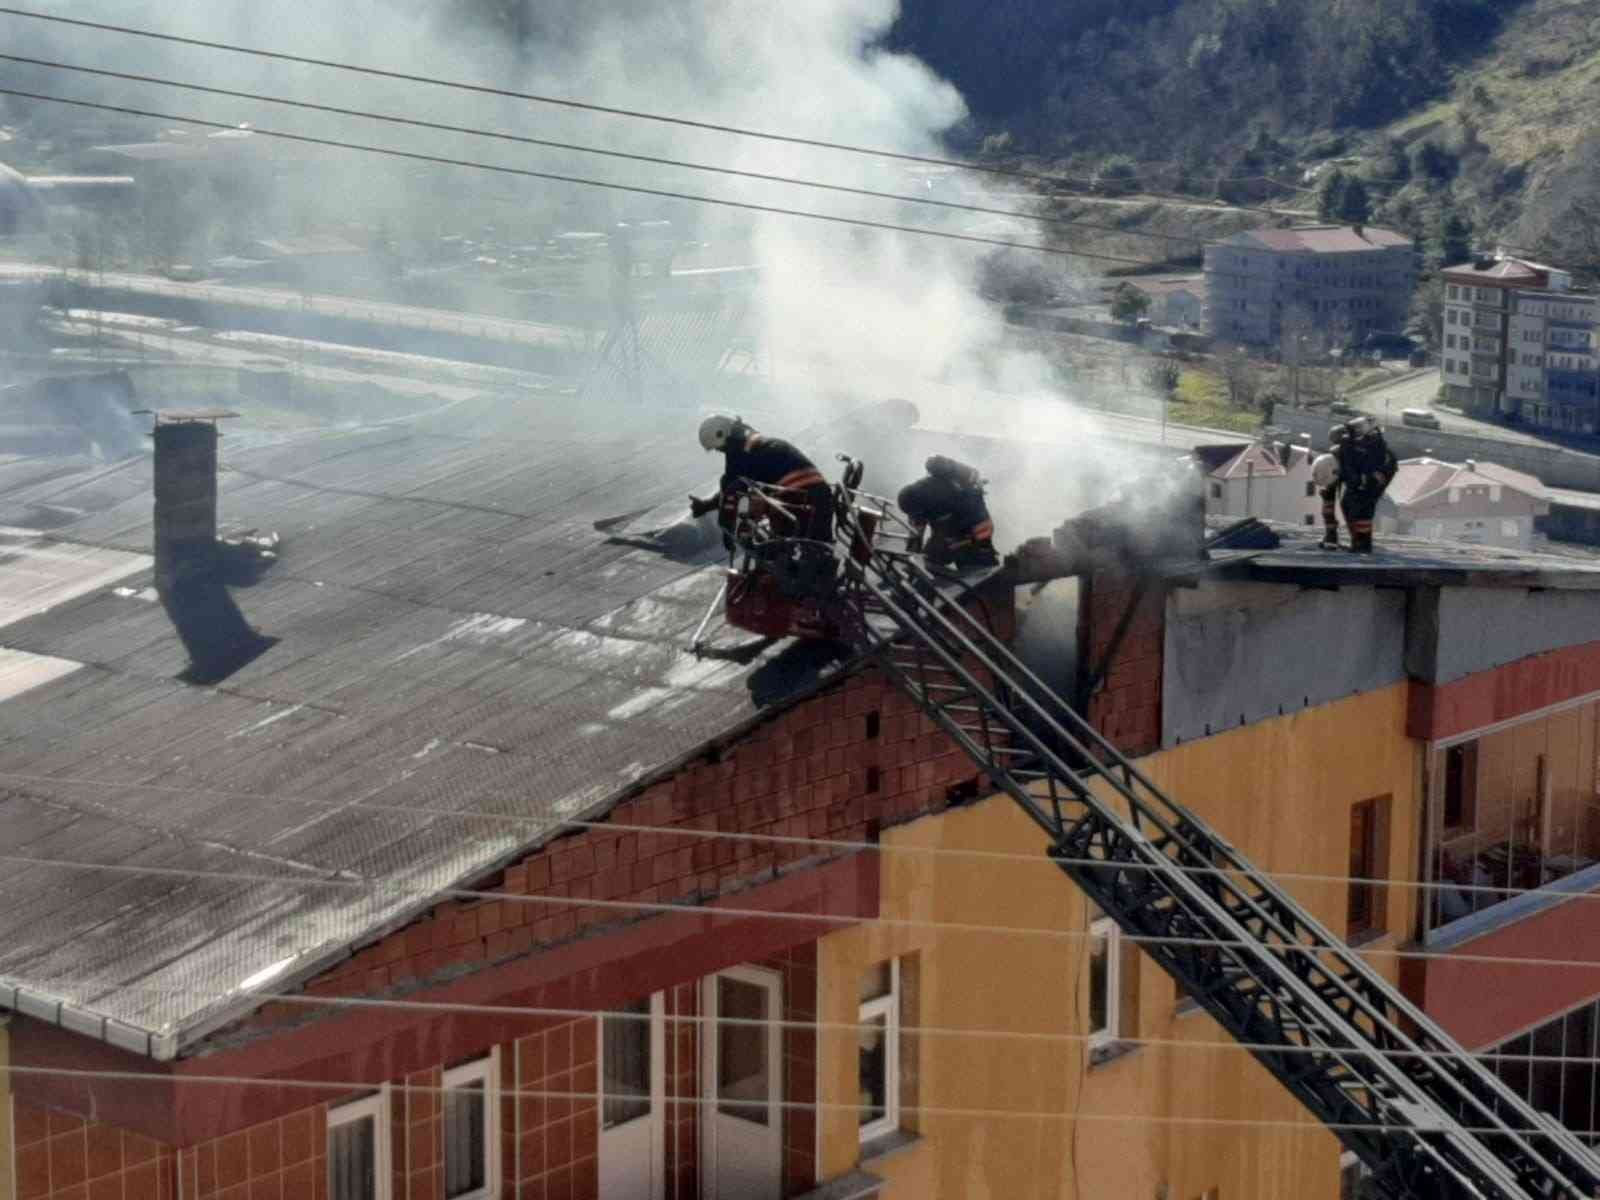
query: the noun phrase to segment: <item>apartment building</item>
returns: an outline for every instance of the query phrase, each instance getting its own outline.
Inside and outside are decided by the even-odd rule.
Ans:
[[[1346,347],[1358,343],[1369,333],[1404,329],[1417,273],[1413,242],[1398,233],[1377,228],[1320,225],[1286,229],[1264,228],[1237,234],[1205,248],[1206,332],[1215,339],[1271,348],[1289,354]]]
[[[762,645],[725,630],[699,659],[685,650],[720,578],[688,541],[596,534],[617,503],[592,485],[602,466],[625,475],[638,529],[667,528],[707,467],[679,423],[598,429],[571,411],[557,436],[517,437],[526,414],[486,406],[417,423],[234,450],[215,501],[282,535],[279,563],[235,596],[268,645],[204,686],[186,679],[191,654],[156,597],[148,461],[82,473],[0,463],[5,648],[0,650],[0,832],[21,863],[0,882],[0,992],[8,1051],[16,1200],[530,1200],[1151,1195],[1335,1199],[1347,1170],[1337,1143],[1047,861],[1041,834],[871,662],[842,661],[813,644]],[[1073,616],[1075,656],[1048,678],[1156,782],[1221,830],[1475,1049],[1499,1051],[1554,1021],[1572,1046],[1600,996],[1595,971],[1497,975],[1478,955],[1600,959],[1579,904],[1552,903],[1592,888],[1600,568],[1578,560],[1398,538],[1374,559],[1321,553],[1315,531],[1279,525],[1277,544],[1156,559],[1080,549],[1068,522],[1049,578],[995,577],[970,598],[1001,637],[1011,634],[1014,589],[1055,596]],[[17,524],[45,498],[75,519],[46,534]],[[895,436],[915,462],[942,443],[905,428]],[[1588,1133],[1575,1082],[1563,1118]],[[1491,894],[1445,871],[1508,884]],[[1559,895],[1511,891],[1539,878]]]
[[[1594,433],[1600,426],[1600,359],[1597,355],[1596,330],[1600,325],[1600,297],[1572,291],[1570,273],[1542,264],[1501,255],[1446,269],[1441,364],[1444,385],[1452,402],[1475,416],[1512,420],[1538,427],[1572,433]]]

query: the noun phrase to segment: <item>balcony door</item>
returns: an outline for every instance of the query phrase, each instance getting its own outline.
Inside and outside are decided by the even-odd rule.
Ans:
[[[781,1184],[782,1120],[781,1097],[781,979],[777,972],[738,966],[705,979],[702,1008],[707,1019],[702,1040],[702,1173],[704,1200],[780,1200]]]
[[[664,1161],[665,1107],[663,1057],[664,1043],[663,994],[658,994],[598,1018],[600,1078],[599,1194],[607,1200],[663,1200],[666,1195]]]

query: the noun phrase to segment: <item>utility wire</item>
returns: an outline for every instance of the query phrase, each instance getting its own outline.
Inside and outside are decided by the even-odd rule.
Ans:
[[[306,797],[223,789],[210,789],[65,776],[44,776],[0,770],[0,781],[154,791],[169,794],[237,798],[300,806],[331,816],[351,809],[412,816],[535,826],[540,834],[556,836],[564,829],[756,843],[762,845],[806,847],[843,854],[868,853],[1049,866],[1104,866],[1103,860],[1050,855],[1046,850],[1033,853],[849,840],[679,826],[625,823],[606,820],[547,819],[525,814],[444,809],[354,801],[334,807]],[[1533,896],[1565,901],[1600,901],[1600,892],[1573,892],[1549,885],[1525,888],[1322,873],[1285,871],[1258,871],[1261,876],[1278,882],[1341,885],[1355,884],[1388,890],[1445,891],[1510,898]],[[1193,876],[1244,879],[1250,877],[1236,869],[1172,864],[1167,867],[1133,862],[1118,864],[1120,870],[1149,872],[1170,870]]]
[[[718,904],[606,899],[588,896],[504,892],[451,887],[417,892],[382,880],[261,874],[132,864],[107,864],[3,854],[0,861],[20,866],[176,879],[280,885],[301,889],[328,888],[367,892],[418,901],[426,908],[446,900],[504,902],[537,906],[591,908],[622,913],[663,914],[696,913],[733,920],[777,920],[826,926],[913,929],[1071,941],[1095,940],[1105,936],[1088,930],[1069,930],[1032,926],[743,908]],[[1456,964],[1511,965],[1542,969],[1559,968],[1600,972],[1600,960],[1557,959],[1500,955],[1479,955],[1393,948],[1356,948],[1351,951],[1367,958],[1415,959]],[[1274,943],[1163,935],[1132,934],[1119,930],[1116,936],[1126,943],[1143,946],[1186,946],[1270,952],[1276,955],[1304,954],[1319,958],[1329,948],[1297,943]],[[1103,861],[1093,860],[1093,866],[1106,867]]]
[[[468,168],[512,176],[711,205],[734,209],[997,247],[1158,268],[1169,266],[1166,262],[1006,240],[975,235],[756,203],[508,166],[254,127],[252,134],[304,144],[374,154],[430,164]],[[0,88],[1,95],[223,130],[236,130],[236,125],[201,118],[50,95],[10,88]]]
[[[802,187],[880,200],[929,206],[944,209],[1193,245],[1209,244],[1204,238],[1127,229],[1076,219],[838,184],[794,176],[781,175],[531,137],[487,129],[410,118],[392,113],[380,113],[179,81],[168,78],[83,66],[0,52],[0,61],[5,61],[325,113],[454,134],[588,154],[665,167],[713,173],[770,183]]]
[[[9,7],[0,7],[0,15],[5,15],[281,61],[572,109],[809,147],[1032,181],[1049,185],[1070,183],[1081,186],[1094,182],[1057,174],[890,150],[771,132],[638,110],[378,68],[148,30]],[[1225,202],[1230,210],[1257,212],[1280,220],[1288,210]],[[1203,205],[1204,198],[1179,193],[1146,191],[1152,197]],[[1229,176],[1229,182],[1254,179],[1283,184],[1269,176]],[[1506,249],[1535,255],[1541,251],[1505,244]],[[1282,185],[1304,194],[1316,189]],[[1389,182],[1383,177],[1375,177],[1373,182]]]
[[[614,1009],[511,1005],[262,991],[253,989],[245,993],[251,1000],[317,1009],[394,1011],[504,1018],[519,1017],[565,1020],[600,1018],[646,1023],[656,1019],[651,1013],[628,1009]],[[669,1025],[792,1030],[853,1036],[882,1027],[880,1018],[852,1022],[774,1017],[763,1018],[712,1016],[699,1013],[670,1013],[659,1018]],[[1058,1032],[905,1024],[897,1025],[901,1035],[956,1040],[974,1040],[1071,1045],[1097,1041],[1096,1033]],[[1228,1051],[1323,1055],[1333,1052],[1326,1044],[1303,1045],[1152,1037],[1118,1037],[1118,1044],[1173,1050]],[[1586,1066],[1600,1064],[1600,1057],[1583,1055],[1519,1054],[1463,1050],[1465,1054],[1481,1061]],[[1362,1049],[1363,1054],[1408,1061],[1459,1061],[1461,1055],[1446,1052],[1373,1047]],[[167,996],[182,994],[212,1002],[220,996],[194,987],[175,989],[152,984],[136,984],[117,988],[121,992]],[[54,980],[48,988],[106,988],[105,980]],[[1191,1010],[1172,1013],[1177,1022],[1190,1015],[1211,1015],[1197,1004]]]
[[[934,1117],[954,1117],[972,1120],[1082,1121],[1186,1127],[1267,1128],[1308,1135],[1323,1132],[1419,1132],[1418,1126],[1367,1122],[1323,1122],[1308,1112],[1303,1119],[1237,1118],[1214,1116],[1162,1116],[1140,1113],[1096,1113],[901,1104],[900,1111]],[[338,1096],[372,1091],[378,1085],[372,1080],[305,1079],[279,1076],[268,1077],[188,1074],[155,1075],[146,1072],[9,1065],[0,1065],[0,1074],[75,1079],[113,1080],[148,1085],[157,1079],[164,1085],[177,1083],[200,1086],[244,1086],[330,1092]],[[735,1100],[696,1092],[670,1094],[667,1104],[693,1107],[742,1105],[753,1108],[774,1107],[788,1111],[838,1112],[859,1115],[860,1101]],[[599,1090],[501,1088],[497,1095],[507,1099],[603,1100],[607,1096]],[[1521,1127],[1508,1124],[1489,1127],[1451,1125],[1450,1132],[1478,1135],[1501,1135],[1511,1132],[1546,1138],[1555,1137],[1546,1127]],[[391,1092],[442,1095],[471,1088],[471,1084],[459,1086],[389,1083]]]

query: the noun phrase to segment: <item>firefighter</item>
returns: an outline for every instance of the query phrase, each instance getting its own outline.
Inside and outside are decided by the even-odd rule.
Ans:
[[[1324,526],[1324,535],[1320,544],[1322,548],[1337,550],[1340,546],[1336,508],[1339,473],[1339,451],[1347,433],[1346,427],[1341,423],[1330,430],[1328,452],[1318,457],[1312,466],[1313,480],[1318,489]]]
[[[897,503],[911,524],[915,534],[912,550],[921,549],[929,566],[951,566],[960,569],[997,565],[999,560],[992,541],[993,524],[984,500],[984,481],[974,468],[936,454],[925,461],[926,476],[900,490]]]
[[[1346,424],[1344,438],[1333,452],[1339,469],[1330,487],[1340,493],[1339,504],[1351,533],[1351,552],[1370,554],[1373,550],[1373,520],[1378,502],[1397,472],[1398,464],[1375,421],[1366,416],[1358,416]]]
[[[720,509],[726,522],[728,510],[725,501],[745,490],[750,482],[777,488],[792,494],[785,501],[787,513],[774,507],[768,516],[776,533],[831,543],[833,536],[833,494],[819,470],[802,452],[785,440],[763,435],[737,417],[713,414],[700,423],[699,440],[705,451],[722,451],[727,464],[716,496],[705,498],[690,496],[690,512],[695,518]]]

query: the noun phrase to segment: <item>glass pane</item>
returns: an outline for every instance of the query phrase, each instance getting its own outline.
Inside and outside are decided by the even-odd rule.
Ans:
[[[768,1124],[770,1065],[767,1060],[768,1032],[764,1024],[770,1020],[768,990],[763,987],[724,977],[717,977],[717,1009],[719,1020],[717,1035],[718,1092],[720,1113],[764,1125]],[[730,1025],[723,1020],[760,1023]]]
[[[1102,934],[1089,938],[1090,968],[1089,1005],[1090,1020],[1089,1025],[1091,1034],[1108,1030],[1109,1009],[1108,998],[1109,979],[1108,938]]]
[[[623,1011],[630,1015],[609,1015],[604,1018],[603,1037],[604,1055],[602,1084],[604,1096],[603,1128],[609,1129],[650,1115],[650,1003],[648,999],[626,1007]]]
[[[892,984],[891,965],[888,961],[869,967],[862,975],[859,990],[859,1000],[863,1003],[889,994]]]
[[[330,1127],[328,1131],[329,1200],[372,1200],[375,1196],[375,1123],[373,1117],[364,1118]]]
[[[455,1197],[484,1187],[486,1181],[485,1124],[485,1098],[483,1084],[481,1080],[446,1091],[444,1112],[445,1162],[445,1197]]]
[[[887,1110],[887,1020],[881,1016],[864,1023],[859,1032],[859,1125],[865,1126],[885,1117]]]

